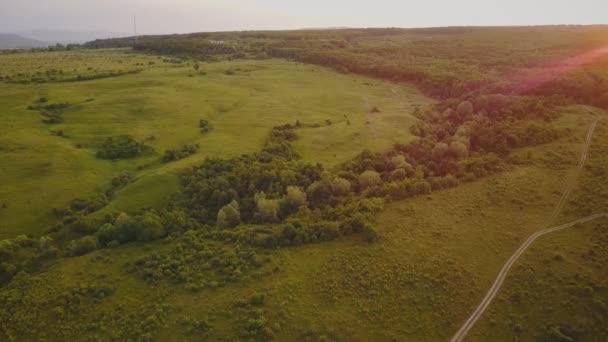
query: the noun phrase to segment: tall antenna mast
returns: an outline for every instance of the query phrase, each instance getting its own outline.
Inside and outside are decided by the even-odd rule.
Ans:
[[[135,41],[137,41],[137,36],[138,38],[137,31],[137,21],[136,14],[134,14],[133,17],[133,21],[134,37]]]

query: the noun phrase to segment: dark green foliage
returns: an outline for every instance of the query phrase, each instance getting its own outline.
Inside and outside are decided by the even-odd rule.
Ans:
[[[97,158],[104,159],[124,159],[133,158],[141,155],[147,147],[143,144],[136,141],[130,136],[122,135],[124,136],[109,137],[100,145],[99,150],[96,154]]]
[[[194,54],[201,57],[213,55],[218,55],[231,54],[237,51],[230,45],[216,42],[205,39],[203,34],[194,34],[190,36],[196,38],[200,37],[204,39],[182,39],[181,37],[173,37],[169,36],[163,37],[147,37],[139,40],[133,45],[134,49],[142,51],[155,52],[165,55],[185,55]]]
[[[278,126],[274,127],[271,133],[270,137],[262,151],[259,155],[259,159],[264,162],[268,162],[277,157],[289,160],[294,160],[299,158],[300,156],[290,143],[291,142],[297,139],[297,135],[293,126],[288,124],[289,125]]]
[[[186,206],[191,212],[193,216],[209,223],[215,223],[220,209],[236,199],[239,203],[241,219],[245,222],[252,222],[256,210],[254,198],[257,193],[264,192],[268,197],[275,198],[283,197],[290,185],[305,188],[320,178],[321,168],[294,161],[279,159],[269,162],[260,162],[253,156],[244,156],[229,160],[210,159],[183,176],[185,192],[188,199]]]
[[[70,209],[74,212],[78,212],[86,215],[97,211],[107,205],[109,201],[107,197],[103,194],[99,194],[91,198],[85,199],[75,199],[70,202]]]
[[[138,217],[137,238],[136,236],[137,241],[143,242],[147,242],[156,240],[166,236],[166,231],[161,221],[161,218],[154,212],[149,211]]]
[[[148,282],[156,282],[164,280],[185,284],[186,288],[192,290],[221,287],[229,283],[237,281],[249,276],[254,271],[261,268],[264,264],[263,260],[256,254],[255,250],[248,248],[228,245],[210,240],[204,232],[191,231],[183,235],[174,247],[167,251],[154,253],[137,260],[129,267]]]
[[[94,236],[86,236],[77,240],[73,240],[66,248],[66,253],[71,256],[80,256],[88,253],[93,251],[97,249],[99,244],[97,238]]]
[[[136,216],[130,216],[124,213],[119,214],[113,221],[106,223],[98,229],[96,234],[102,246],[107,246],[111,244],[121,244],[135,241],[146,242],[153,241],[164,237],[170,232],[178,233],[183,229],[192,229],[195,227],[185,218],[179,217],[179,213],[173,213],[169,211],[160,213],[150,210]]]
[[[198,151],[200,147],[197,143],[193,145],[184,145],[180,148],[176,150],[166,150],[162,161],[166,163],[179,160],[187,157],[194,154]]]

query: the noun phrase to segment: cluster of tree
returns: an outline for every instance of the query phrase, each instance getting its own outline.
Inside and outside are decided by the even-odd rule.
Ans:
[[[155,39],[141,39],[133,44],[133,49],[141,51],[152,52],[167,55],[195,55],[199,56],[214,55],[226,55],[235,53],[237,51],[233,46],[222,41],[217,41],[195,38],[189,35],[183,36],[168,36]]]
[[[166,150],[163,159],[163,163],[167,163],[185,158],[196,153],[200,148],[199,144],[195,144],[191,145],[184,145],[180,148],[176,150]]]
[[[61,254],[60,251],[52,238],[48,236],[44,236],[37,240],[25,235],[21,235],[11,239],[0,240],[0,286],[7,283],[20,271],[31,267],[35,267],[43,261],[54,258]]]
[[[297,122],[296,126],[289,124],[274,127],[271,132],[270,136],[261,152],[256,156],[262,161],[272,161],[273,157],[288,160],[296,160],[300,158],[299,154],[292,146],[291,142],[296,140],[298,137],[294,130],[302,126],[298,126],[299,122]]]
[[[444,177],[470,180],[500,170],[502,158],[515,148],[546,143],[558,138],[562,133],[545,122],[553,119],[552,108],[543,99],[535,98],[509,97],[501,95],[485,95],[463,101],[456,100],[444,101],[431,110],[420,115],[421,120],[410,130],[420,138],[408,145],[397,145],[391,150],[383,154],[363,153],[346,165],[346,169],[359,174],[366,169],[380,173],[383,181],[399,181],[408,178],[432,179],[438,177]],[[449,180],[448,184],[455,183]]]
[[[167,209],[162,211],[144,210],[135,215],[129,215],[125,213],[119,213],[105,217],[101,220],[78,216],[74,222],[67,224],[67,232],[80,235],[81,237],[70,241],[67,245],[66,250],[67,255],[75,256],[82,255],[100,248],[110,248],[132,242],[148,242],[160,239],[170,235],[180,235],[187,231],[199,229],[201,225],[184,211],[179,209],[171,210]]]
[[[143,143],[138,142],[131,137],[126,135],[121,136],[109,137],[99,146],[99,150],[96,154],[97,158],[104,159],[124,159],[133,158],[141,155],[151,148]]]
[[[64,122],[63,115],[63,111],[71,106],[68,102],[64,103],[48,104],[48,99],[43,97],[36,101],[36,104],[28,106],[28,110],[38,111],[43,118],[42,121],[47,124],[58,124]]]
[[[562,77],[558,78],[539,87],[531,90],[531,93],[556,98],[565,98],[574,103],[593,105],[604,109],[608,109],[608,62],[605,58],[600,60],[579,70],[576,70]]]

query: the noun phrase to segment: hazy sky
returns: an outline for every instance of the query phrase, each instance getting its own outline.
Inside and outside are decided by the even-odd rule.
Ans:
[[[28,0],[0,0],[0,32],[39,29],[103,30],[121,32],[133,32],[133,13],[137,14],[138,30],[140,34],[185,32],[259,29],[291,29],[315,27],[414,27],[472,25],[525,25],[548,24],[608,24],[608,0],[248,0]]]

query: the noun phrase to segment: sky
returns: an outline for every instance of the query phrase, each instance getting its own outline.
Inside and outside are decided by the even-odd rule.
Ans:
[[[92,31],[133,32],[133,14],[137,17],[138,34],[175,33],[238,30],[269,30],[332,27],[410,27],[465,26],[537,25],[554,24],[608,24],[608,0],[355,0],[149,0],[0,0],[0,32],[13,32],[38,29]]]

